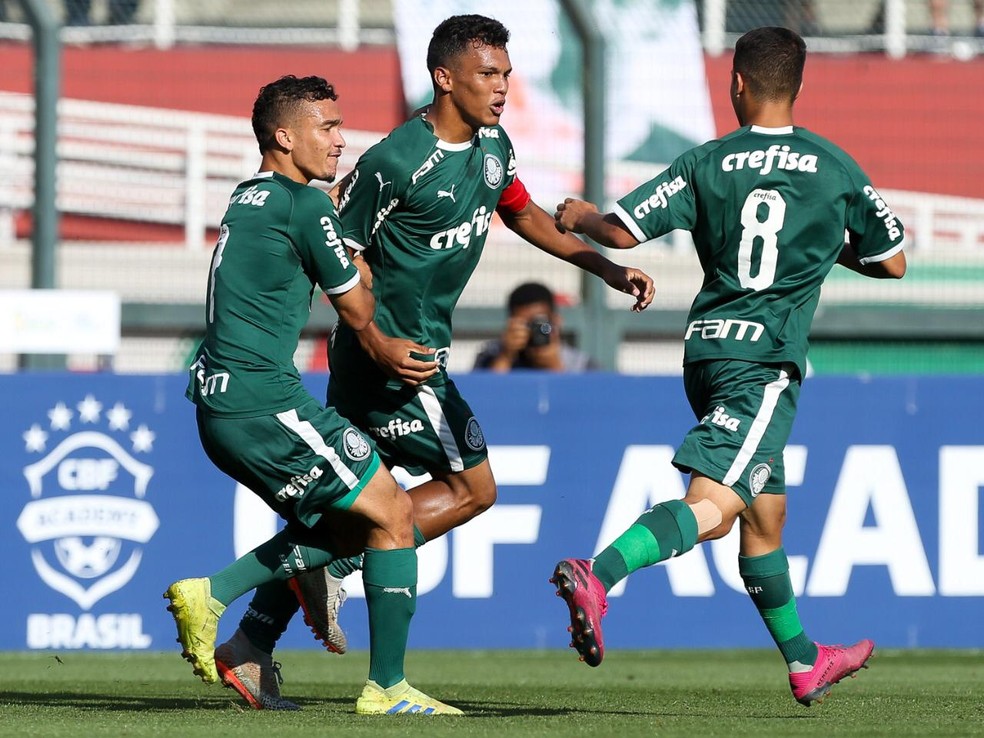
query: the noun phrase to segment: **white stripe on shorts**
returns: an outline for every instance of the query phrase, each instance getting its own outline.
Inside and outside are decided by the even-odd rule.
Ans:
[[[439,400],[431,387],[424,385],[417,388],[418,396],[431,424],[441,443],[448,460],[452,472],[459,472],[464,470],[463,461],[450,427],[444,414]]]
[[[277,414],[278,420],[295,433],[316,453],[325,458],[337,475],[350,490],[355,488],[359,484],[360,480],[344,463],[333,448],[326,443],[321,435],[309,421],[300,421],[295,408]]]
[[[733,486],[755,453],[770,422],[780,395],[789,386],[789,374],[781,369],[778,379],[765,387],[762,404],[740,449],[732,465],[722,481],[725,486]]]

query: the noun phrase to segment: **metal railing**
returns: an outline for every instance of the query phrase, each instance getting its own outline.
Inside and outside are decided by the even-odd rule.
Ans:
[[[218,227],[234,186],[254,172],[259,158],[249,119],[62,98],[58,103],[58,126],[57,203],[59,212],[183,227],[185,247],[195,250],[207,246],[206,229]],[[13,212],[28,209],[33,201],[34,147],[34,101],[31,95],[0,92],[0,164],[6,176],[0,181],[0,245],[13,239]],[[353,163],[362,151],[379,140],[383,134],[346,130],[347,155]]]

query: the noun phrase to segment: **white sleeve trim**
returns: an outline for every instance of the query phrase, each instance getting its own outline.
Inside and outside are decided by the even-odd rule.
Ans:
[[[346,246],[356,251],[360,252],[364,251],[366,247],[362,244],[349,238],[343,238],[343,241]]]
[[[632,216],[620,205],[616,203],[613,208],[613,213],[620,219],[630,232],[640,244],[651,239],[644,234]]]
[[[343,294],[354,288],[359,282],[361,278],[361,274],[357,273],[343,284],[330,289],[324,289],[325,294],[332,295]]]
[[[903,240],[897,245],[887,251],[877,255],[863,258],[859,258],[859,263],[863,265],[885,261],[903,250],[905,243],[905,239],[903,236]]]

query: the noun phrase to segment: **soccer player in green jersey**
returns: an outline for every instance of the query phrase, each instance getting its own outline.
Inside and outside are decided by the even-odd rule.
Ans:
[[[701,542],[723,537],[738,520],[740,535],[739,570],[746,588],[788,666],[790,684],[795,700],[807,706],[823,698],[835,683],[864,667],[875,645],[867,639],[847,648],[814,643],[806,634],[798,616],[781,537],[786,511],[783,453],[791,428],[805,366],[809,330],[825,277],[836,262],[869,277],[902,278],[906,267],[903,227],[858,165],[836,145],[793,124],[793,104],[801,89],[806,50],[803,40],[789,29],[769,27],[750,31],[736,42],[730,94],[740,129],[682,154],[664,172],[619,200],[612,213],[601,214],[593,204],[568,198],[555,213],[558,225],[613,248],[630,248],[679,228],[691,231],[705,278],[691,308],[685,333],[684,386],[698,423],[687,433],[672,463],[691,477],[685,498],[655,505],[594,559],[566,559],[558,563],[551,580],[569,607],[573,646],[591,667],[603,659],[601,620],[607,609],[607,591],[633,571],[685,553]]]
[[[432,479],[408,491],[413,504],[415,541],[418,546],[472,519],[493,504],[497,493],[481,425],[445,370],[451,346],[453,310],[482,253],[495,212],[506,225],[539,249],[601,277],[609,286],[636,297],[633,310],[642,310],[653,300],[652,280],[639,270],[617,265],[570,233],[559,231],[551,215],[534,204],[518,176],[512,143],[499,121],[505,107],[512,68],[506,48],[510,33],[500,22],[480,15],[461,15],[445,19],[434,31],[426,57],[435,95],[432,104],[370,149],[360,159],[339,201],[345,243],[369,265],[377,304],[375,319],[384,332],[410,338],[429,349],[420,355],[437,361],[440,371],[416,387],[389,377],[361,345],[351,327],[340,322],[330,342],[328,403],[373,438],[386,466],[401,466],[415,474],[429,473]],[[330,565],[318,589],[308,577],[297,591],[307,622],[330,650],[343,651],[346,643],[335,619],[341,594],[340,578],[361,565],[356,560]],[[291,605],[284,586],[274,583],[259,589],[242,624],[266,632],[269,645],[285,630]]]
[[[166,590],[185,656],[206,684],[221,679],[257,707],[298,709],[279,696],[273,659],[240,634],[215,651],[217,621],[229,603],[251,589],[271,581],[283,582],[329,563],[336,533],[354,528],[363,529],[364,571],[370,626],[370,675],[355,708],[360,715],[411,711],[421,714],[461,714],[457,710],[411,688],[404,677],[404,654],[415,603],[417,560],[413,543],[412,506],[375,452],[374,444],[334,409],[326,409],[303,388],[293,357],[318,284],[365,351],[403,381],[423,381],[433,374],[433,368],[408,356],[422,345],[384,335],[374,321],[374,299],[341,241],[341,227],[333,202],[323,191],[306,185],[313,180],[333,180],[344,142],[340,129],[342,122],[333,87],[322,78],[286,76],[262,88],[253,107],[253,126],[262,156],[260,171],[235,189],[221,226],[209,273],[206,304],[206,334],[192,367],[187,396],[196,404],[199,435],[205,451],[218,468],[257,494],[287,522],[285,529],[268,541],[213,576],[176,581]]]

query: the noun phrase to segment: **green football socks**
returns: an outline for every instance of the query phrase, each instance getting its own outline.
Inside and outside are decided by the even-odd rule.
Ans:
[[[634,571],[682,554],[692,549],[698,540],[698,527],[696,518],[688,505],[681,500],[671,500],[657,505],[647,511],[627,530],[594,558],[593,571],[607,591]]]
[[[784,549],[780,548],[770,553],[753,557],[739,556],[739,573],[753,602],[791,671],[807,671],[816,663],[817,651],[815,643],[807,637],[799,618],[788,569],[788,562]]]
[[[284,581],[298,572],[308,569],[312,570],[325,566],[333,560],[333,556],[329,551],[308,546],[298,545],[292,541],[293,536],[285,529],[209,578],[211,586],[211,596],[226,606],[242,595],[262,584],[275,580]]]
[[[368,678],[383,688],[393,686],[404,679],[404,662],[410,623],[416,607],[417,557],[415,548],[385,550],[366,548],[364,556],[363,578],[369,618],[370,665]]]
[[[278,640],[286,630],[290,621],[301,605],[285,581],[270,581],[258,586],[252,599],[240,622],[240,628],[254,646],[266,653],[272,653]]]
[[[328,570],[331,575],[337,579],[343,579],[350,574],[363,569],[363,554],[345,558],[336,559],[328,565]],[[414,544],[417,549],[424,544],[426,540],[420,530],[415,525],[413,529],[414,535]]]

